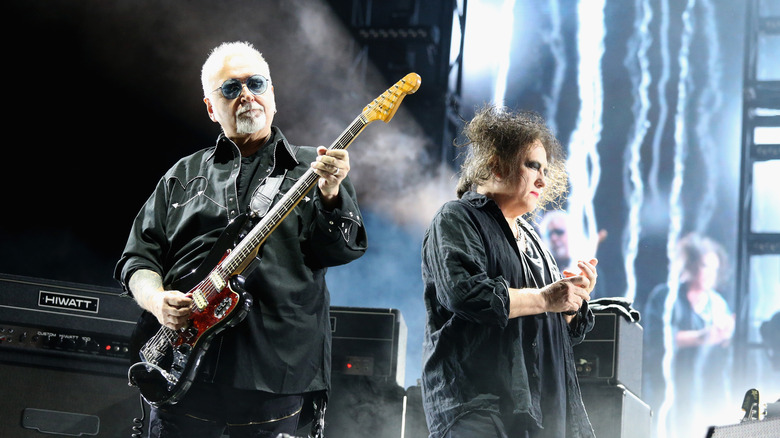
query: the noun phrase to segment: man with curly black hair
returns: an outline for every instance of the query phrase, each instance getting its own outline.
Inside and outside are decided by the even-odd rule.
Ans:
[[[591,437],[595,436],[583,405],[575,371],[572,346],[582,340],[593,324],[593,315],[587,304],[596,282],[596,259],[578,262],[579,272],[559,271],[554,259],[528,221],[523,218],[549,203],[559,201],[567,189],[562,148],[541,117],[531,112],[516,112],[489,105],[478,112],[463,130],[469,150],[462,168],[457,190],[458,199],[445,204],[437,213],[424,237],[422,269],[427,320],[424,343],[423,400],[431,438],[500,437]]]

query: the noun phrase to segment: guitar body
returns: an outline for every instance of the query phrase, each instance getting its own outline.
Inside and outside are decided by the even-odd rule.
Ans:
[[[252,305],[252,297],[243,289],[244,277],[237,275],[230,278],[225,285],[212,293],[202,308],[194,307],[187,327],[176,331],[160,325],[155,316],[148,312],[143,312],[130,339],[130,352],[133,359],[128,375],[130,384],[139,388],[145,400],[155,406],[177,403],[189,388],[197,372],[198,368],[214,337],[225,329],[236,325],[246,317]],[[224,259],[245,225],[243,221],[235,221],[225,231],[200,267],[172,285],[172,289],[194,295],[208,288],[214,288],[211,275],[219,260]],[[197,284],[191,285],[191,279],[204,279]]]

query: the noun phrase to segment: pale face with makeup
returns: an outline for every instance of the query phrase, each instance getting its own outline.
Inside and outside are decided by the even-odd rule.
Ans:
[[[513,180],[497,175],[493,179],[478,187],[477,191],[493,199],[499,206],[506,217],[517,217],[533,211],[536,207],[543,190],[546,185],[545,178],[548,169],[547,154],[545,148],[538,139],[531,147],[518,171],[520,176]]]

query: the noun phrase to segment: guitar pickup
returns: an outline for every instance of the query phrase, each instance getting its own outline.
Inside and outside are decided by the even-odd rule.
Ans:
[[[208,302],[201,290],[202,289],[196,289],[192,294],[192,298],[195,304],[198,308],[198,309],[202,311],[203,310],[207,307],[208,303]]]
[[[209,278],[216,291],[221,291],[225,288],[227,284],[224,278],[215,270],[210,273]]]

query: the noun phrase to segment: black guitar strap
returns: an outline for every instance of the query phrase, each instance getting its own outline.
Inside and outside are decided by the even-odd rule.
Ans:
[[[268,211],[273,201],[278,193],[287,171],[285,170],[282,174],[272,177],[268,177],[262,185],[257,188],[250,201],[250,210],[257,215],[258,218],[264,216]]]

